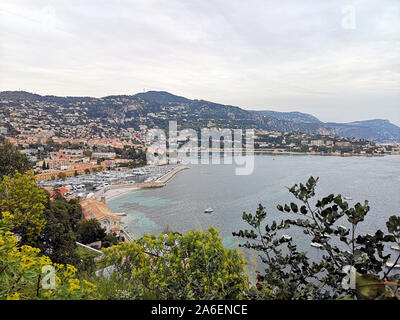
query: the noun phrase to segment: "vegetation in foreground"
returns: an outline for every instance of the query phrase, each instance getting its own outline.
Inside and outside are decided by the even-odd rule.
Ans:
[[[374,234],[357,234],[357,228],[364,220],[370,209],[367,200],[363,205],[359,203],[352,207],[338,195],[331,194],[319,200],[313,200],[318,179],[311,177],[306,184],[295,185],[288,190],[300,204],[292,203],[276,206],[285,219],[266,224],[267,214],[264,206],[260,204],[255,214],[243,213],[243,218],[253,229],[243,230],[232,234],[246,240],[240,246],[257,251],[265,268],[264,274],[258,273],[257,290],[272,290],[274,298],[281,299],[399,299],[400,273],[393,274],[394,268],[400,261],[400,253],[394,257],[390,254],[385,254],[384,249],[392,245],[400,245],[400,216],[391,216],[386,223],[387,234],[378,229]],[[319,245],[322,255],[319,261],[312,260],[306,252],[299,252],[293,239],[282,237],[282,231],[290,228],[300,228],[310,241]],[[392,267],[386,267],[386,262],[392,262]],[[343,227],[346,221],[350,228]],[[349,270],[354,270],[351,275]]]
[[[295,185],[288,190],[300,204],[292,203],[277,207],[284,220],[278,222],[266,223],[267,215],[265,208],[261,204],[255,215],[244,213],[243,218],[251,226],[251,230],[242,230],[233,234],[243,240],[240,246],[259,253],[264,272],[258,273],[256,286],[252,284],[245,271],[246,262],[239,251],[224,248],[217,230],[211,228],[206,231],[193,230],[184,235],[170,232],[166,235],[147,235],[131,243],[124,242],[115,244],[115,239],[109,238],[109,248],[104,249],[101,258],[76,247],[76,240],[89,236],[89,242],[102,234],[95,225],[92,229],[90,223],[80,224],[80,204],[74,200],[68,202],[61,198],[51,202],[44,190],[36,186],[32,171],[23,174],[16,172],[12,175],[3,175],[0,184],[0,299],[399,299],[400,276],[393,273],[394,267],[385,268],[388,261],[398,264],[400,256],[392,257],[383,250],[393,244],[400,245],[400,216],[391,216],[387,223],[387,234],[378,229],[374,234],[358,235],[357,228],[364,220],[369,210],[368,202],[351,207],[340,195],[331,195],[314,201],[317,179],[310,178],[306,184]],[[281,237],[281,232],[290,228],[300,228],[313,242],[321,244],[323,255],[320,261],[312,261],[306,252],[299,252],[294,241]],[[337,225],[346,219],[351,228],[346,229]],[[355,267],[354,277],[344,271],[349,267]],[[54,284],[49,276],[53,267],[55,271]],[[51,283],[48,288],[42,283]]]

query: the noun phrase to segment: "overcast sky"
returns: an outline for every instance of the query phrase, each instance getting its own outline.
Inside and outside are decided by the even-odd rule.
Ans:
[[[113,94],[132,94],[146,90],[164,90],[182,96],[235,105],[248,109],[271,109],[281,111],[300,111],[314,114],[322,120],[346,122],[384,117],[400,126],[400,0],[394,0],[245,0],[134,0],[130,1],[90,0],[25,1],[21,0],[0,0],[0,90],[24,90],[41,94],[92,96],[98,97]]]

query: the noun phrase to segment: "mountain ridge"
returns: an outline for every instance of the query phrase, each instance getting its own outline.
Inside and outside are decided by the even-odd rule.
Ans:
[[[323,122],[313,115],[296,111],[292,112],[282,112],[270,110],[246,110],[236,106],[221,104],[204,100],[190,99],[164,91],[150,91],[127,95],[110,95],[99,98],[91,97],[76,97],[70,96],[62,97],[51,95],[40,95],[24,91],[1,91],[0,100],[9,100],[16,101],[23,100],[68,106],[72,106],[78,103],[85,102],[88,108],[87,116],[98,117],[122,126],[138,127],[140,123],[135,119],[146,117],[150,118],[145,124],[151,126],[166,127],[169,120],[173,119],[183,123],[187,126],[207,126],[211,120],[216,126],[246,127],[277,131],[315,133],[365,139],[376,142],[387,143],[400,142],[400,128],[386,119],[376,119],[350,122],[346,123]],[[154,116],[161,113],[162,117]]]

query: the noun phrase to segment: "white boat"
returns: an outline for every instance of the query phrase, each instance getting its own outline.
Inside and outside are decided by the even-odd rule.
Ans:
[[[392,248],[391,249],[395,250],[400,251],[400,246],[398,245],[394,245],[390,247]]]
[[[212,208],[208,208],[203,211],[206,213],[212,213],[213,211],[213,209]]]
[[[281,236],[283,237],[280,238],[282,238],[289,241],[293,239],[292,238],[290,235],[285,234]]]
[[[313,247],[319,248],[323,248],[323,245],[319,243],[315,242],[311,242],[310,245]]]
[[[388,268],[392,268],[392,267],[396,268],[400,268],[400,264],[396,264],[396,266],[394,262],[387,262],[386,265]]]
[[[119,216],[126,216],[128,215],[124,212],[117,212],[115,213],[114,214],[114,215]]]
[[[368,236],[372,237],[375,236],[371,233],[367,232],[362,232],[361,235],[365,237]]]
[[[353,200],[351,197],[345,196],[344,195],[343,199],[348,201]]]
[[[346,231],[348,230],[348,228],[342,225],[339,225],[338,228],[340,228]]]

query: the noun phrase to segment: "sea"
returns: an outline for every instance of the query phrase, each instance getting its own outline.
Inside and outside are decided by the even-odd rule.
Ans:
[[[356,231],[358,233],[374,233],[378,228],[386,233],[386,222],[391,215],[400,215],[400,156],[370,157],[346,157],[303,155],[255,155],[253,173],[249,175],[235,175],[236,164],[206,164],[190,165],[190,169],[181,171],[162,188],[140,190],[125,194],[111,200],[106,204],[115,212],[124,212],[128,215],[123,220],[128,231],[135,237],[140,237],[144,234],[157,234],[167,229],[184,234],[192,229],[206,230],[212,226],[219,230],[224,246],[228,248],[238,247],[240,240],[232,236],[232,232],[250,228],[242,218],[243,212],[254,213],[260,203],[266,208],[267,214],[266,223],[297,217],[279,212],[275,206],[296,201],[287,189],[295,184],[306,183],[309,177],[319,178],[317,186],[316,199],[332,194],[338,194],[353,199],[348,201],[351,205],[368,200],[371,208],[364,221],[360,223]],[[297,228],[292,228],[283,232],[290,235],[300,250],[309,252],[312,257],[318,259],[321,250],[309,246],[312,239]],[[337,224],[351,226],[344,216]],[[204,212],[206,208],[213,208],[212,214]],[[255,256],[246,258],[255,261]]]

